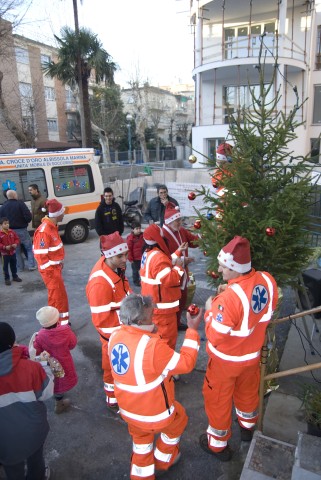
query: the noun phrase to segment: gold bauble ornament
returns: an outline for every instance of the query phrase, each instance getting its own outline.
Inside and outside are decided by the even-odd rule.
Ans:
[[[193,155],[190,155],[188,159],[189,163],[193,164],[197,162],[197,158],[196,156],[192,154]]]

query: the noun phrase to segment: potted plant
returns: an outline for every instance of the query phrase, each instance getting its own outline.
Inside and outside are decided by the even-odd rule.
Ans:
[[[313,435],[321,437],[321,388],[318,386],[309,384],[305,384],[299,396],[302,402],[301,407],[305,413],[305,418],[307,422],[307,433]]]

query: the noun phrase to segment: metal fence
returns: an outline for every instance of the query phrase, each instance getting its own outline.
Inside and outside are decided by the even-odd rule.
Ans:
[[[127,164],[131,163],[129,158],[133,158],[133,163],[138,164],[144,163],[142,150],[136,150],[136,149],[131,152],[127,151],[110,151],[111,159],[112,163],[116,163]],[[148,150],[148,162],[176,160],[177,156],[176,148],[167,147],[159,149],[159,159],[157,159],[157,150]]]

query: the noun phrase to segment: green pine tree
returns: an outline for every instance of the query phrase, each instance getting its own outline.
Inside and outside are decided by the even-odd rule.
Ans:
[[[214,193],[214,188],[209,189],[203,188],[197,193],[204,196],[205,207],[197,212],[201,221],[201,246],[208,259],[208,272],[217,272],[218,267],[217,256],[220,249],[236,235],[245,236],[251,243],[252,265],[255,269],[268,271],[274,276],[280,286],[296,284],[298,275],[307,264],[311,253],[308,228],[312,186],[310,179],[311,164],[306,158],[296,157],[289,147],[289,142],[296,137],[295,130],[299,124],[295,119],[296,111],[303,107],[299,103],[296,87],[293,88],[298,102],[287,117],[278,108],[280,94],[279,90],[273,95],[277,65],[277,58],[274,67],[274,73],[268,85],[265,79],[265,62],[261,63],[261,54],[258,67],[259,81],[259,95],[256,89],[250,87],[252,107],[244,108],[229,116],[229,136],[234,142],[232,161],[222,173],[222,177],[217,186],[223,186],[226,190],[222,197],[217,197]],[[216,163],[207,159],[207,165],[212,170]]]

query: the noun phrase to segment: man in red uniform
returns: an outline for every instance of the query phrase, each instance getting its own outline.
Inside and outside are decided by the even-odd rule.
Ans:
[[[188,274],[188,267],[189,263],[193,262],[194,258],[188,256],[188,247],[195,248],[198,246],[198,236],[191,233],[182,226],[181,219],[181,215],[179,207],[169,203],[166,208],[164,217],[165,223],[162,228],[164,237],[166,239],[169,250],[172,255],[174,265],[176,261],[175,252],[180,247],[182,251],[182,255],[184,274],[181,279],[181,298],[179,304],[179,310],[177,313],[177,322],[178,330],[186,330],[187,326],[181,322],[181,318],[182,312],[186,309]]]
[[[158,332],[168,343],[171,348],[175,348],[177,337],[177,319],[176,314],[179,309],[179,301],[181,297],[180,282],[184,272],[182,266],[181,253],[179,249],[175,252],[177,257],[175,266],[172,265],[172,260],[170,252],[163,237],[161,228],[155,224],[151,224],[144,232],[143,235],[147,248],[142,257],[140,273],[141,279],[141,291],[143,295],[151,295],[155,306],[154,310],[153,321],[158,326]]]
[[[104,389],[105,390],[107,406],[113,409],[118,409],[117,400],[114,393],[114,386],[108,354],[108,344],[111,333],[120,328],[119,313],[120,303],[123,298],[130,293],[130,289],[128,281],[125,275],[125,271],[128,254],[128,247],[126,242],[117,231],[109,235],[101,235],[100,240],[102,255],[93,268],[89,277],[86,289],[87,298],[90,306],[92,317],[92,321],[100,336],[102,347],[102,362]]]
[[[231,158],[233,147],[229,144],[225,142],[217,146],[216,153],[216,163],[218,167],[212,176],[212,184],[215,190],[215,194],[220,197],[224,195],[225,190],[222,181],[225,175],[229,175],[227,165],[232,162],[232,156]]]
[[[188,420],[185,410],[181,404],[175,400],[174,383],[172,379],[172,375],[188,373],[195,367],[199,345],[199,336],[197,332],[202,313],[192,317],[187,315],[188,328],[180,353],[174,351],[168,345],[155,331],[155,326],[152,322],[153,306],[151,297],[133,294],[123,300],[120,309],[120,319],[123,324],[120,329],[112,334],[109,344],[109,354],[115,385],[115,391],[119,404],[121,417],[127,422],[129,432],[133,440],[133,453],[131,459],[131,469],[130,476],[131,480],[155,480],[155,469],[166,471],[180,459],[180,438],[186,427]],[[160,433],[154,449],[154,435]]]
[[[42,219],[41,224],[35,231],[33,239],[33,252],[38,265],[38,269],[47,288],[48,292],[48,305],[54,307],[59,311],[60,321],[62,325],[68,324],[69,320],[69,309],[68,298],[62,275],[64,256],[64,249],[63,244],[58,232],[58,223],[62,221],[65,209],[62,204],[55,199],[46,201],[46,208],[48,212],[48,216],[46,216]]]
[[[253,432],[258,416],[260,370],[259,366],[261,349],[264,343],[266,329],[278,301],[277,283],[269,273],[256,271],[251,266],[250,244],[246,238],[236,236],[218,254],[219,270],[227,284],[219,286],[218,295],[212,299],[205,314],[205,328],[207,339],[207,351],[210,356],[203,386],[205,408],[209,422],[207,434],[201,434],[200,441],[201,448],[224,462],[230,460],[232,452],[227,442],[231,435],[232,403],[233,400],[241,432],[241,441],[251,441]]]

